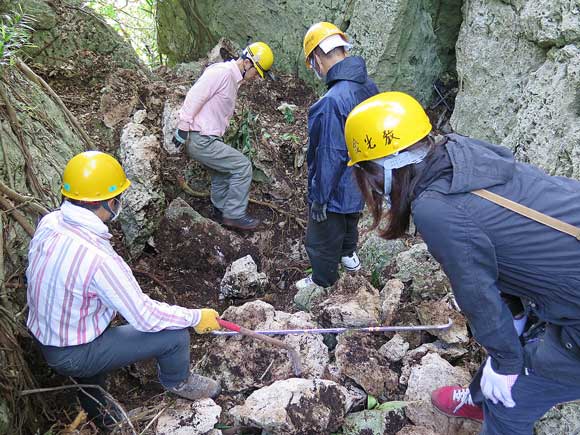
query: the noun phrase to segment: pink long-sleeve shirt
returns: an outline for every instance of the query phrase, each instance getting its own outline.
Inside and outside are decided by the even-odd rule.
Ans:
[[[158,302],[143,293],[130,268],[114,250],[109,241],[111,236],[106,225],[92,212],[65,201],[60,210],[51,213],[42,219],[30,244],[29,251],[29,264],[26,272],[28,284],[27,295],[29,310],[27,325],[31,332],[42,344],[60,347],[84,344],[92,341],[103,333],[118,311],[138,331],[152,332],[168,329],[179,329],[197,325],[200,319],[200,311]]]
[[[228,61],[214,64],[208,67],[189,91],[179,114],[178,129],[188,131],[198,131],[204,135],[222,136],[229,124],[230,119],[234,112],[238,89],[242,79],[242,75],[235,61]]]

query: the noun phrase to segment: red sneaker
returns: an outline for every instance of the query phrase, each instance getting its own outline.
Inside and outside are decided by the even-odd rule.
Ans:
[[[433,406],[440,412],[449,417],[465,418],[481,422],[483,422],[483,411],[481,407],[473,404],[471,397],[469,388],[457,386],[445,386],[436,390],[431,393],[431,401]]]

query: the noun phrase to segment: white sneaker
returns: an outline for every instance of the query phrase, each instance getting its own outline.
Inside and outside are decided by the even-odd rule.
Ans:
[[[309,289],[314,289],[318,287],[322,288],[322,287],[316,284],[312,279],[312,275],[307,276],[307,277],[300,280],[295,283],[295,285],[298,291],[301,291]]]
[[[341,263],[346,270],[350,272],[354,272],[360,270],[361,266],[361,263],[359,258],[356,253],[357,252],[353,252],[351,256],[347,256],[341,257]]]

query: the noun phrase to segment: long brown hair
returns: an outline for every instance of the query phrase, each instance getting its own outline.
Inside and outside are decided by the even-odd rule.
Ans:
[[[385,239],[395,239],[404,236],[410,227],[411,205],[413,198],[413,192],[417,182],[420,178],[416,164],[409,165],[393,170],[392,185],[390,196],[391,202],[391,208],[385,212],[383,192],[384,186],[384,170],[381,166],[371,161],[358,162],[354,172],[355,178],[367,206],[371,213],[373,220],[370,230],[376,229],[384,218],[387,222],[386,227],[378,229],[379,236]],[[421,146],[428,145],[430,149],[426,159],[431,155],[435,146],[439,145],[431,135],[429,135],[408,149]]]

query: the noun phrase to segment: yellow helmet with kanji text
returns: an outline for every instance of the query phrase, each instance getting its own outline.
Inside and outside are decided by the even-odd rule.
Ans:
[[[335,25],[328,22],[319,22],[310,27],[305,35],[303,42],[303,47],[306,65],[307,68],[310,68],[309,57],[316,47],[325,39],[333,35],[340,35],[347,44],[348,38],[346,34]]]
[[[420,103],[408,94],[400,92],[385,92],[374,96],[362,102],[353,109],[348,116],[345,125],[345,139],[350,159],[348,167],[362,161],[372,160],[388,156],[411,146],[427,136],[432,131],[432,126],[428,117]]]
[[[110,199],[119,195],[129,187],[131,183],[127,178],[123,169],[117,160],[109,154],[97,151],[88,151],[76,155],[68,162],[64,170],[61,191],[62,195],[75,200],[91,202]]]
[[[263,79],[265,74],[269,75],[269,71],[274,63],[274,55],[272,50],[266,43],[262,42],[254,42],[245,48],[242,54],[243,57],[251,60],[259,74]]]

